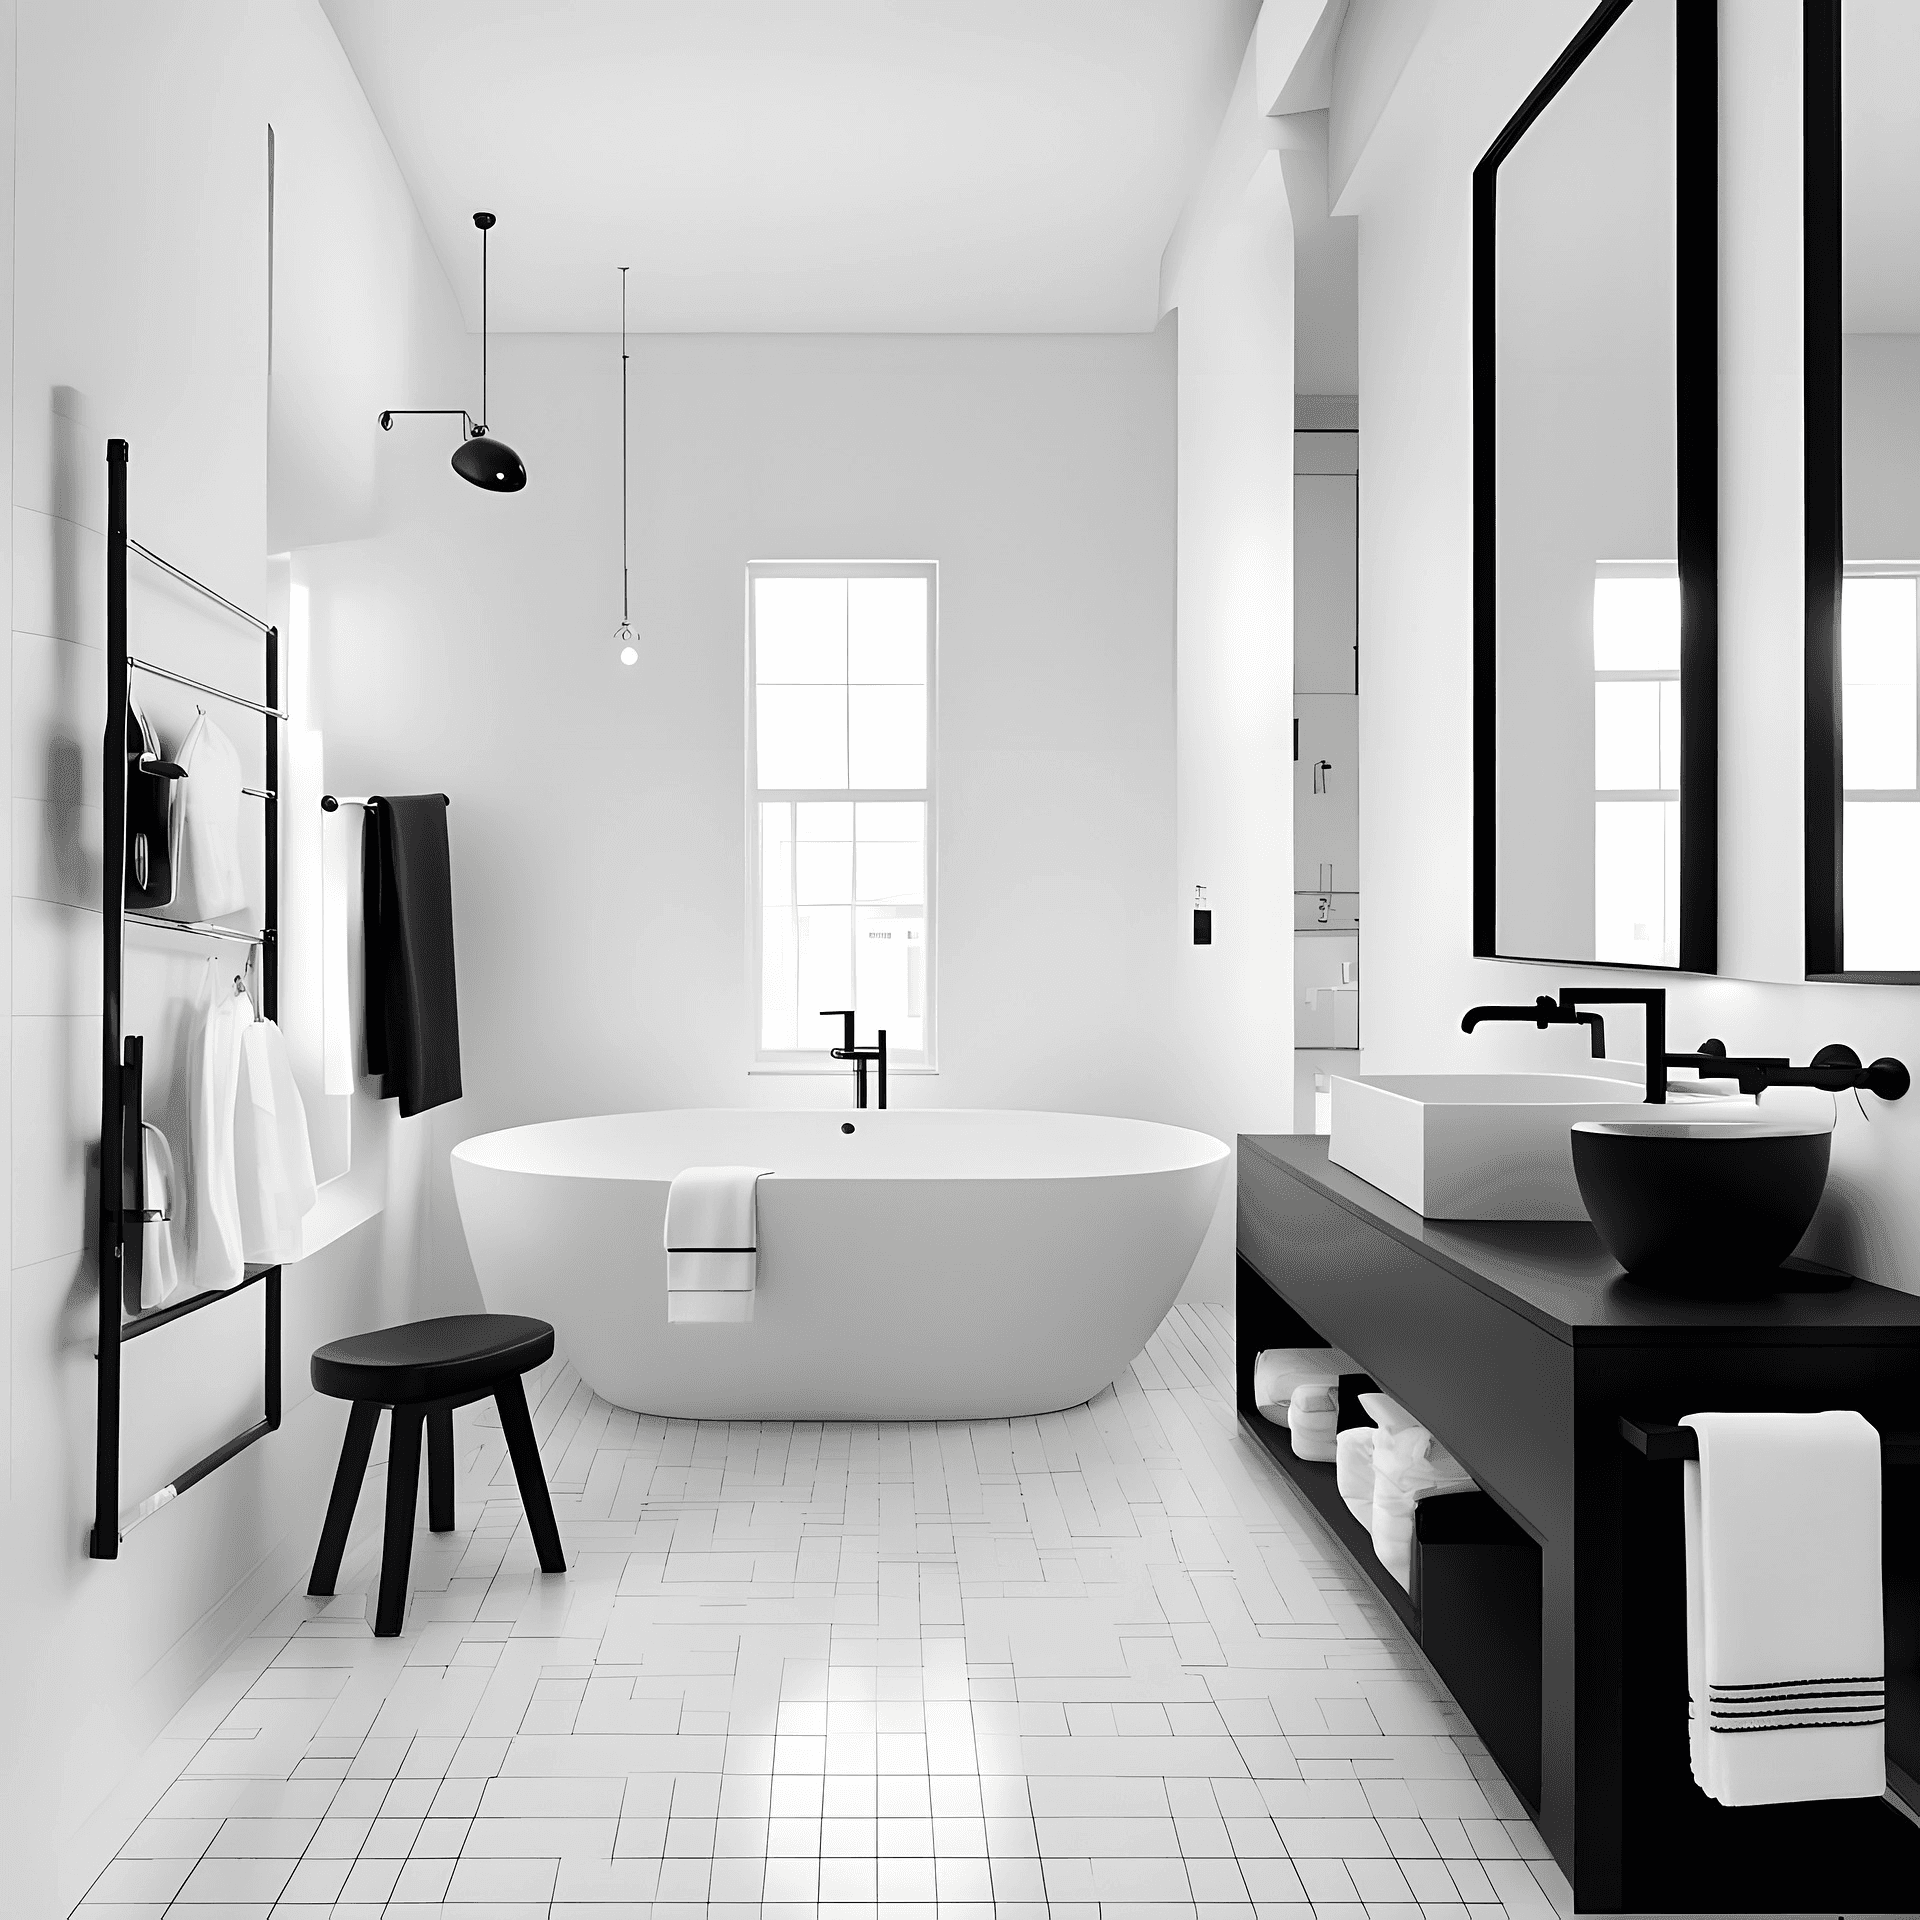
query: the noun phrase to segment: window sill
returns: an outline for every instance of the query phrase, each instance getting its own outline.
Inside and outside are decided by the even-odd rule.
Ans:
[[[816,1064],[801,1062],[758,1062],[747,1068],[748,1076],[780,1076],[819,1077],[850,1080],[853,1076],[852,1064],[839,1062]],[[896,1065],[890,1062],[887,1070],[889,1079],[912,1077],[938,1077],[938,1065],[928,1064]]]

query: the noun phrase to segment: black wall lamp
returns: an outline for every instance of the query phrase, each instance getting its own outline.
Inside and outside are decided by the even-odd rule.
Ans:
[[[488,295],[487,233],[497,223],[494,213],[481,211],[473,215],[474,224],[482,233],[482,419],[477,423],[465,409],[391,409],[380,412],[379,425],[390,432],[395,417],[459,415],[465,425],[462,442],[451,457],[451,466],[463,479],[482,489],[505,493],[521,491],[528,482],[525,467],[517,453],[503,441],[491,436],[484,418],[487,403],[488,343],[487,299]]]

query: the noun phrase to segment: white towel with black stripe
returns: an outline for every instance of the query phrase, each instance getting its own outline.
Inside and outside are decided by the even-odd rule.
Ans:
[[[757,1181],[773,1170],[747,1166],[718,1165],[688,1168],[672,1179],[667,1200],[664,1239],[668,1260],[668,1318],[670,1322],[744,1322],[752,1319],[757,1278]]]
[[[1812,1414],[1702,1413],[1681,1422],[1697,1433],[1700,1459],[1684,1466],[1690,1747],[1693,1775],[1702,1791],[1728,1807],[1878,1796],[1885,1792],[1880,1450],[1877,1431],[1856,1411]]]

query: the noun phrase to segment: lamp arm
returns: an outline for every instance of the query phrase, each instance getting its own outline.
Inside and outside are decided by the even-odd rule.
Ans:
[[[435,417],[458,415],[465,422],[466,438],[482,437],[486,431],[484,423],[476,424],[466,409],[383,409],[378,418],[382,430],[391,430],[394,418],[415,416]]]

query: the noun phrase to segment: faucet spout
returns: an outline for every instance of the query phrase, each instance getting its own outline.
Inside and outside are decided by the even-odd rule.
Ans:
[[[1542,1031],[1553,1025],[1577,1025],[1589,1028],[1592,1058],[1606,1058],[1604,1017],[1585,1008],[1592,1004],[1638,1004],[1645,1009],[1647,1032],[1647,1102],[1664,1103],[1666,1090],[1665,1017],[1665,989],[1565,988],[1556,997],[1540,995],[1531,1007],[1488,1005],[1471,1008],[1462,1018],[1462,1030],[1471,1033],[1482,1021],[1506,1021],[1532,1024]]]

